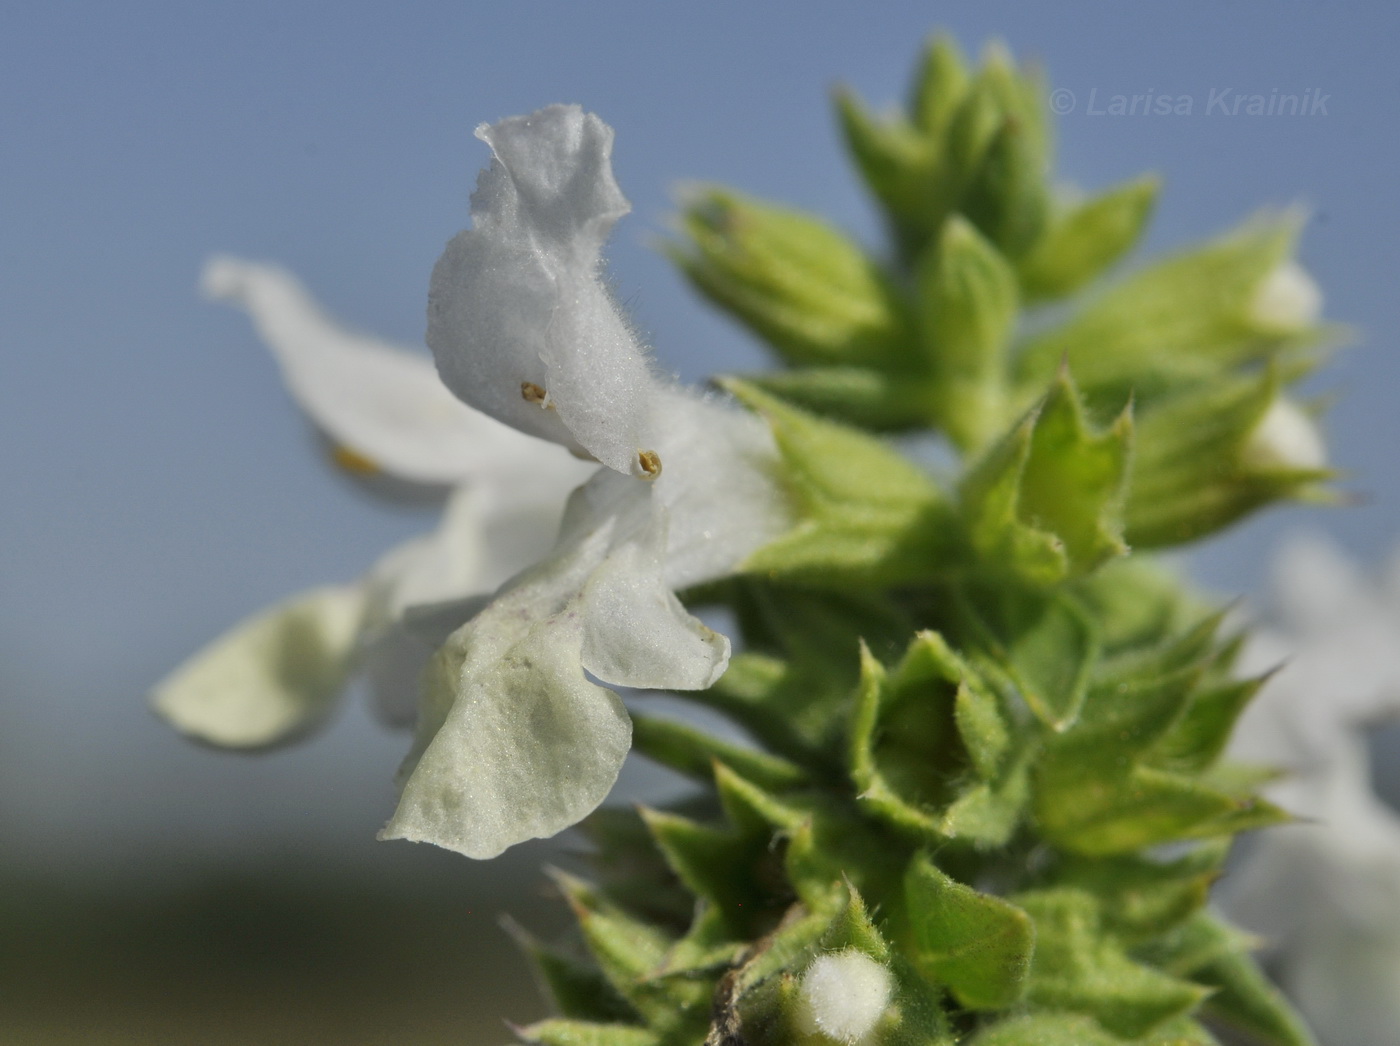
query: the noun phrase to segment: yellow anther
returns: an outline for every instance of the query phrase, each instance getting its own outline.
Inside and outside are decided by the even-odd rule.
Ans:
[[[381,472],[380,466],[373,460],[350,448],[340,444],[334,444],[331,448],[331,456],[334,463],[341,468],[352,474],[368,476],[377,474]]]
[[[649,480],[654,480],[661,474],[662,464],[659,456],[654,450],[643,450],[638,452],[638,465],[642,474],[642,478]]]

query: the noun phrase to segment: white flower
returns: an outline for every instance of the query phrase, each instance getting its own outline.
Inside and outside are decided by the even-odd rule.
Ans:
[[[347,332],[326,319],[291,277],[271,268],[221,258],[205,276],[210,293],[245,304],[281,363],[293,393],[349,464],[456,488],[439,531],[390,553],[359,585],[309,593],[239,626],[172,676],[155,693],[156,708],[187,732],[218,744],[251,747],[291,738],[324,715],[358,657],[363,659],[390,718],[411,719],[414,681],[423,676],[414,745],[400,772],[401,801],[381,836],[433,842],[474,857],[489,857],[524,839],[555,834],[594,810],[610,790],[630,745],[630,721],[616,694],[592,681],[638,688],[700,689],[709,686],[727,667],[730,643],[686,612],[674,592],[727,574],[793,523],[771,432],[747,412],[660,379],[602,282],[600,253],[612,225],[629,208],[610,172],[611,128],[576,107],[557,106],[478,130],[496,154],[472,198],[473,228],[452,239],[431,278],[428,338],[448,394],[426,359]],[[552,547],[541,542],[542,523],[556,522],[564,518]],[[564,491],[589,478],[564,504]]]
[[[840,952],[821,955],[806,969],[800,984],[798,1023],[804,1033],[847,1044],[860,1043],[869,1037],[888,1007],[893,985],[889,969],[854,948]]]
[[[1269,789],[1269,797],[1299,817],[1299,822],[1262,834],[1227,883],[1222,898],[1228,912],[1247,927],[1270,937],[1281,980],[1327,1043],[1344,1046],[1387,1042],[1400,1021],[1400,818],[1372,790],[1364,730],[1379,719],[1400,714],[1400,570],[1373,583],[1331,546],[1319,541],[1296,541],[1286,548],[1276,570],[1278,630],[1259,633],[1246,650],[1243,669],[1255,672],[1283,664],[1243,716],[1231,752],[1245,762],[1282,767],[1287,774]]]
[[[224,257],[210,260],[202,283],[209,296],[243,305],[272,351],[297,402],[337,450],[336,459],[356,471],[381,473],[409,483],[453,487],[440,528],[391,552],[357,585],[312,590],[251,617],[192,658],[156,689],[152,703],[179,729],[204,741],[230,747],[261,747],[294,739],[324,720],[355,667],[365,668],[382,715],[392,723],[412,723],[422,669],[446,633],[430,615],[411,616],[408,608],[484,594],[548,550],[556,534],[564,497],[595,469],[550,444],[523,435],[465,406],[443,387],[428,356],[349,332],[326,316],[295,279],[278,268]]]
[[[381,837],[433,842],[474,857],[491,857],[518,841],[555,834],[593,810],[610,791],[630,743],[630,724],[618,696],[588,679],[629,687],[693,689],[708,687],[727,666],[730,644],[687,613],[672,592],[732,572],[748,555],[792,525],[786,498],[774,477],[778,455],[766,426],[751,415],[659,380],[601,280],[600,251],[613,222],[628,209],[609,168],[612,129],[577,107],[556,106],[477,130],[496,154],[472,198],[473,227],[453,239],[433,272],[427,337],[445,381],[462,399],[502,420],[596,458],[606,466],[572,497],[558,543],[550,555],[503,586],[490,605],[450,637],[429,670],[414,750],[403,767],[401,802]]]

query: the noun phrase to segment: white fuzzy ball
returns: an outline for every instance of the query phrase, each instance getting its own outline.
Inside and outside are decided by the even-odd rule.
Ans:
[[[804,1031],[853,1045],[869,1035],[888,1006],[892,989],[892,978],[888,969],[859,951],[848,949],[818,957],[808,968],[801,981],[799,1018]]]

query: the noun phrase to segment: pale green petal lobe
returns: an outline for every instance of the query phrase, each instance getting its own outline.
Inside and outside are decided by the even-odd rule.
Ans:
[[[183,733],[210,744],[234,748],[260,748],[292,740],[319,724],[332,709],[352,665],[363,600],[358,587],[325,587],[303,593],[246,620],[196,654],[156,688],[151,699],[153,708]]]
[[[576,609],[568,606],[540,621],[526,624],[504,644],[499,639],[519,608],[507,597],[455,633],[430,665],[419,741],[426,744],[407,776],[398,808],[380,838],[430,842],[475,858],[491,858],[522,840],[552,836],[590,813],[610,791],[630,745],[631,725],[621,701],[610,691],[586,680],[580,662],[581,628]]]

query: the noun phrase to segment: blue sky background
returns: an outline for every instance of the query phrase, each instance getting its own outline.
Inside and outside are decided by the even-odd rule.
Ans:
[[[710,179],[818,211],[875,243],[879,226],[840,155],[827,90],[844,80],[877,104],[899,98],[924,33],[944,26],[971,49],[998,34],[1020,55],[1038,56],[1077,103],[1058,123],[1061,175],[1092,189],[1150,169],[1166,176],[1150,247],[1164,248],[1223,229],[1260,207],[1302,201],[1313,209],[1301,256],[1328,293],[1328,315],[1362,331],[1319,386],[1343,394],[1327,425],[1333,453],[1368,499],[1357,509],[1278,512],[1196,557],[1203,578],[1227,591],[1258,589],[1276,539],[1291,526],[1324,527],[1358,555],[1377,562],[1400,534],[1397,247],[1397,10],[1392,4],[1184,0],[1175,4],[843,3],[249,3],[9,5],[0,39],[0,532],[0,811],[8,859],[43,867],[149,870],[321,846],[379,861],[431,860],[369,841],[393,802],[389,779],[404,745],[353,711],[307,748],[245,761],[187,746],[144,711],[144,690],[188,653],[243,615],[308,584],[353,578],[390,544],[432,526],[432,513],[375,504],[326,467],[243,316],[199,300],[196,279],[205,256],[219,250],[287,264],[343,319],[409,344],[421,343],[427,276],[444,242],[466,223],[468,194],[487,153],[473,126],[555,101],[579,101],[617,128],[616,172],[634,207],[610,250],[615,284],[666,365],[688,379],[760,364],[754,344],[695,300],[651,246],[665,231],[676,185]],[[1211,91],[1268,92],[1325,93],[1326,115],[1274,119],[1206,115]],[[1193,116],[1113,117],[1087,114],[1089,93],[1190,95]]]

